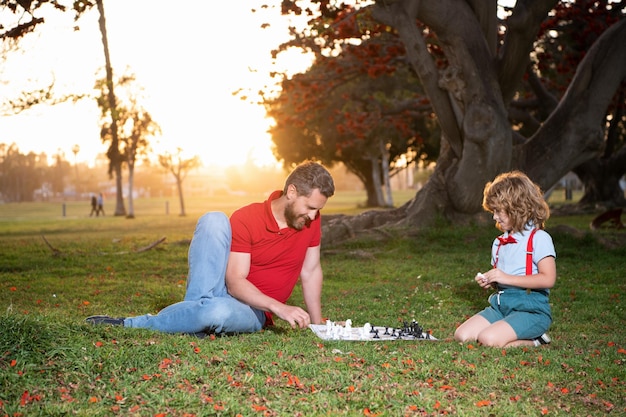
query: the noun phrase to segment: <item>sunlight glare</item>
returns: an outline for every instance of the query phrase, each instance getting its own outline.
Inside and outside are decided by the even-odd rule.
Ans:
[[[273,66],[270,51],[288,38],[287,23],[280,15],[280,7],[260,8],[265,2],[253,0],[244,7],[235,2],[209,2],[198,0],[187,1],[184,8],[162,0],[136,0],[132,2],[104,2],[112,64],[115,74],[133,73],[146,98],[141,103],[161,127],[163,137],[153,140],[155,147],[172,152],[180,147],[187,156],[199,155],[204,164],[226,166],[252,161],[260,165],[277,164],[271,150],[271,140],[267,132],[270,122],[262,106],[232,94],[236,91],[249,92],[248,96],[273,83],[269,76],[270,71],[288,70],[292,73],[305,70],[311,59],[299,53],[280,54],[277,66]],[[56,94],[89,93],[93,87],[98,70],[104,66],[101,37],[97,23],[98,17],[95,8],[78,21],[80,31],[74,32],[70,14],[59,18],[47,18],[40,34],[36,33],[23,45],[29,49],[23,56],[12,57],[4,64],[1,72],[12,92],[41,88],[54,81]],[[107,151],[99,136],[99,111],[93,98],[55,106],[39,105],[18,115],[0,118],[0,143],[16,143],[22,153],[45,152],[50,156],[62,152],[67,160],[74,162],[72,147],[78,143],[81,149],[76,158],[92,165],[97,155]],[[7,86],[1,85],[0,92],[7,98]],[[263,24],[270,22],[269,28],[262,29]]]

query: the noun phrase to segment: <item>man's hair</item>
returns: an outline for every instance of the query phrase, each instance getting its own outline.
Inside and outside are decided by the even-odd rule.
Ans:
[[[550,217],[550,211],[539,186],[530,180],[527,175],[519,171],[513,171],[498,175],[493,181],[486,184],[483,195],[483,208],[490,212],[503,211],[507,214],[512,225],[512,232],[518,232],[524,230],[526,224],[530,222],[537,228],[544,229],[546,220]]]
[[[328,198],[334,195],[335,188],[332,177],[328,171],[320,164],[309,160],[298,165],[290,174],[286,179],[283,192],[286,194],[289,185],[293,183],[299,196],[310,196],[314,189],[318,189],[321,194]]]

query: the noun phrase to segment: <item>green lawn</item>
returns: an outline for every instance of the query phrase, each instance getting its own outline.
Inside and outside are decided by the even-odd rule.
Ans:
[[[417,320],[440,341],[371,342],[321,341],[310,331],[294,331],[280,321],[276,327],[256,334],[199,339],[190,336],[161,334],[142,330],[85,325],[85,316],[104,313],[125,316],[154,312],[183,298],[187,265],[187,249],[197,217],[206,210],[230,211],[246,203],[266,196],[226,196],[186,201],[187,217],[178,216],[178,202],[171,199],[167,216],[165,199],[135,201],[135,220],[112,216],[112,199],[107,200],[105,217],[89,218],[89,202],[65,202],[65,217],[61,203],[0,204],[0,416],[218,416],[413,416],[436,415],[481,416],[591,416],[626,414],[626,316],[625,309],[626,247],[603,246],[625,231],[586,231],[592,216],[554,217],[547,222],[557,249],[558,280],[551,297],[555,322],[550,332],[554,343],[535,349],[496,349],[451,341],[454,329],[464,319],[485,306],[487,295],[471,280],[476,272],[489,268],[489,247],[497,231],[492,225],[464,227],[441,226],[406,237],[394,235],[353,241],[323,253],[325,279],[323,306],[325,316],[333,320],[351,319],[354,324],[398,325],[405,320]],[[341,192],[330,200],[325,213],[359,213],[363,194]],[[580,238],[554,228],[563,224],[580,230]],[[302,306],[302,295],[298,286],[290,302]],[[164,242],[145,252],[136,252],[165,236]],[[397,194],[396,205],[405,202],[413,193]]]

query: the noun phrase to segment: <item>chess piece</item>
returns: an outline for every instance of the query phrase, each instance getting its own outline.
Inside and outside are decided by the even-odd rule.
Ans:
[[[352,321],[349,319],[347,320],[346,320],[344,329],[343,330],[343,334],[345,338],[349,338],[351,335],[352,328],[351,325]]]

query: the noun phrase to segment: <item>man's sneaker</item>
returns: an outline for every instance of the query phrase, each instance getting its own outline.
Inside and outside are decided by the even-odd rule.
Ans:
[[[124,317],[116,318],[105,315],[96,315],[86,318],[86,322],[93,325],[102,325],[123,326],[124,324]]]
[[[534,338],[534,342],[535,346],[538,346],[551,343],[551,339],[546,332],[539,337],[535,339]]]

